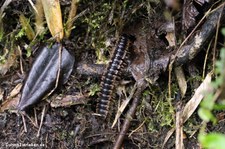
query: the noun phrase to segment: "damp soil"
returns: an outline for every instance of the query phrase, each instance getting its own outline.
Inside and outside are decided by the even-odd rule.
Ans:
[[[109,2],[101,1],[98,3],[83,1],[78,9],[78,13],[88,10],[89,12],[77,19],[76,26],[69,39],[63,41],[64,46],[68,49],[74,51],[75,61],[74,69],[67,83],[58,87],[56,91],[50,96],[29,108],[25,113],[20,113],[12,108],[0,113],[0,148],[57,148],[68,149],[75,148],[79,149],[84,148],[103,149],[108,148],[112,148],[120,131],[126,114],[122,114],[115,126],[111,127],[115,117],[118,107],[118,102],[122,102],[125,98],[124,91],[129,95],[135,83],[135,79],[141,79],[142,75],[136,74],[135,78],[126,74],[122,80],[126,84],[118,85],[118,89],[115,93],[115,101],[112,101],[109,117],[104,120],[95,115],[98,95],[94,88],[100,84],[101,80],[101,71],[105,68],[97,69],[98,73],[81,75],[77,68],[80,63],[96,64],[97,61],[96,50],[105,41],[118,41],[118,34],[127,33],[135,35],[137,41],[134,45],[141,51],[145,49],[150,56],[150,64],[153,68],[149,71],[144,66],[142,71],[146,71],[148,78],[152,84],[143,91],[143,96],[140,100],[135,117],[131,122],[131,125],[123,142],[122,148],[127,149],[143,148],[156,149],[161,148],[166,136],[168,132],[174,125],[173,121],[174,117],[173,113],[167,112],[170,110],[167,102],[168,72],[169,55],[174,54],[164,34],[159,33],[160,27],[166,24],[167,20],[164,14],[167,9],[165,5],[161,2],[157,5],[151,2],[143,2],[141,6],[137,3],[131,2],[132,8],[127,7],[122,11],[125,15],[126,19],[122,18],[115,11],[114,20],[118,20],[117,25],[109,24],[105,24],[93,31],[84,20],[91,16],[90,11],[100,11],[100,5]],[[42,47],[51,36],[48,32],[42,41],[32,45],[32,55],[26,58],[26,45],[30,44],[25,36],[16,40],[14,44],[20,46],[22,54],[21,57],[17,57],[16,65],[9,68],[8,72],[4,75],[0,75],[0,91],[3,95],[0,104],[13,99],[7,99],[10,93],[19,83],[23,83],[29,71],[36,56],[38,47]],[[18,1],[13,1],[6,10],[3,22],[5,31],[9,34],[14,31],[18,33],[21,27],[18,20],[19,12],[22,12],[33,21],[33,11],[28,1],[25,3],[20,0]],[[184,144],[185,148],[200,148],[197,138],[198,131],[201,125],[201,121],[196,112],[184,126]],[[76,95],[78,94],[89,95],[83,101],[75,105],[63,104],[52,107],[50,103],[56,99],[60,95]],[[193,61],[184,65],[186,76],[190,77],[194,74],[198,75],[202,68],[204,51],[199,53]],[[200,83],[192,78],[189,78],[187,96],[182,100],[183,105],[189,100]],[[209,129],[223,132],[224,128],[223,113],[218,113],[221,119],[216,126],[209,124]],[[165,148],[170,149],[175,148],[175,134],[167,141]],[[63,14],[68,14],[70,1],[64,0],[61,2]],[[182,37],[180,18],[181,14],[177,13],[177,37]],[[112,42],[107,51],[102,52],[109,59],[111,51],[115,46],[115,42]],[[146,58],[141,54],[137,52],[141,58],[134,60],[136,66]],[[153,11],[149,15],[145,6],[147,4],[152,7]],[[172,76],[172,83],[175,84],[173,89],[177,91],[176,79]],[[152,64],[157,59],[161,60],[157,68]],[[0,50],[4,47],[5,43],[0,41]],[[172,104],[174,108],[178,100],[173,99]],[[24,74],[21,73],[21,62],[23,65]],[[131,15],[135,9],[139,9],[135,14]],[[121,22],[125,22],[121,30]],[[115,7],[121,3],[115,2]],[[129,108],[129,104],[124,112],[125,113]],[[19,94],[15,98],[19,99]],[[91,90],[94,94],[90,95]],[[162,108],[161,112],[158,108]],[[4,3],[0,2],[1,6]],[[102,36],[105,36],[103,41]]]

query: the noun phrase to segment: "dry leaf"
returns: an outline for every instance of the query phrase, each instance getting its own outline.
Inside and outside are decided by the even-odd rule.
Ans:
[[[212,88],[210,84],[211,83],[211,79],[212,73],[209,73],[201,84],[195,92],[194,96],[190,99],[188,103],[186,104],[182,113],[182,120],[184,124],[188,119],[194,112],[204,97],[204,93],[205,93],[212,90]],[[175,130],[175,128],[172,128],[172,129],[168,131],[163,143],[162,147],[163,149],[166,143],[172,135]]]
[[[22,87],[22,83],[18,83],[20,84],[17,84],[15,88],[11,91],[8,97],[8,98],[12,98],[19,94]]]
[[[70,38],[69,37],[71,33],[72,28],[73,30],[72,26],[74,21],[74,17],[75,18],[78,6],[79,0],[72,0],[71,5],[70,11],[69,14],[68,19],[65,26],[65,34],[66,38]]]
[[[176,46],[176,39],[175,34],[175,30],[174,26],[175,28],[174,22],[168,22],[166,26],[166,31],[167,33],[165,38],[166,38],[168,42],[170,47],[172,47]]]
[[[6,110],[15,110],[19,102],[20,96],[20,94],[18,94],[18,95],[12,98],[8,98],[1,104],[0,108],[0,112],[4,112]]]
[[[15,110],[17,105],[18,105],[18,104],[20,97],[20,93],[19,95],[13,98],[10,98],[3,102],[0,107],[0,112],[4,112],[6,110]]]
[[[36,0],[36,4],[35,5],[37,12],[35,12],[35,19],[36,33],[38,35],[42,34],[44,30],[44,12],[41,0]]]
[[[183,98],[186,92],[187,88],[187,84],[183,70],[181,66],[175,68],[175,72],[178,83],[181,93],[181,97]]]
[[[0,108],[0,112],[2,112],[6,110],[12,109],[16,109],[16,107],[19,101],[20,95],[18,95],[20,92],[22,85],[21,83],[17,84],[16,86],[10,93],[6,100],[1,104]],[[1,89],[0,91],[0,100],[1,98]]]
[[[201,84],[196,90],[194,95],[185,106],[183,112],[183,122],[186,122],[188,119],[194,112],[204,97],[204,94],[210,91],[212,91],[213,88],[212,87],[210,84],[211,82],[211,75],[213,74],[209,73]]]
[[[117,121],[123,112],[124,110],[125,109],[132,98],[134,94],[136,89],[137,89],[137,83],[136,83],[133,88],[128,98],[126,98],[126,101],[125,99],[121,105],[118,110],[115,118],[111,127],[113,128],[115,125]]]
[[[62,40],[64,35],[63,29],[62,18],[61,10],[59,0],[42,0],[42,4],[44,9],[45,16],[47,23],[49,29],[53,37],[55,37],[58,42]]]
[[[3,50],[3,54],[4,55],[0,56],[0,73],[1,75],[5,75],[11,67],[17,65],[17,59],[18,53],[15,49],[15,52],[14,50],[10,51],[8,49],[4,48]]]

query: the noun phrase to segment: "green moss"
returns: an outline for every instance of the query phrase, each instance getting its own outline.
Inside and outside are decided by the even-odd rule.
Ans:
[[[174,116],[175,118],[174,108],[172,104],[174,98],[171,99],[167,99],[168,91],[167,87],[164,88],[150,87],[144,91],[143,96],[142,104],[139,106],[137,112],[139,120],[140,119],[145,119],[146,121],[146,123],[150,132],[157,131],[158,131],[160,125],[161,126],[172,126],[174,123]],[[172,84],[172,96],[175,97],[176,92],[178,91],[178,87],[176,84]],[[151,108],[147,107],[149,108],[146,107],[145,99],[148,100],[145,98],[149,98],[148,96],[150,96],[151,100],[150,98],[150,103],[146,103],[151,105]],[[143,114],[147,112],[147,113],[151,113],[151,115]],[[151,109],[151,111],[148,110]]]
[[[88,95],[90,96],[94,96],[99,90],[100,92],[100,86],[97,84],[92,83],[90,87],[90,90]]]

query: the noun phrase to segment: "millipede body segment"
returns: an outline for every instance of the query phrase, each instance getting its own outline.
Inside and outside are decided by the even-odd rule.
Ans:
[[[114,52],[106,70],[102,78],[101,85],[101,90],[99,96],[97,107],[97,113],[105,118],[107,116],[111,99],[112,99],[113,93],[114,87],[115,89],[115,84],[118,79],[122,69],[125,67],[129,51],[128,50],[131,44],[134,40],[134,37],[129,35],[123,34],[120,39],[116,48],[114,51]]]

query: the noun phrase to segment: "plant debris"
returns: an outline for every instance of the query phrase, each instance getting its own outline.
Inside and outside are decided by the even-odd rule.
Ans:
[[[59,85],[58,84],[64,84],[66,83],[73,69],[74,63],[75,60],[73,54],[72,56],[68,50],[61,46],[63,45],[57,43],[52,46],[53,47],[48,47],[44,46],[44,47],[40,49],[40,53],[33,64],[28,76],[23,86],[21,97],[18,107],[19,110],[24,110],[35,103],[39,101],[49,93],[56,88],[54,87]],[[57,77],[57,73],[59,73],[59,82],[56,84]]]
[[[224,23],[225,10],[223,1],[207,0],[189,0],[181,1],[177,0],[115,1],[109,1],[101,0],[97,2],[84,0],[63,1],[41,0],[23,2],[22,0],[14,1],[6,0],[0,3],[0,70],[4,69],[0,75],[0,130],[0,147],[5,148],[17,148],[21,145],[37,146],[39,148],[128,148],[163,148],[167,149],[178,148],[198,148],[208,146],[206,140],[212,137],[223,138],[217,134],[210,135],[211,131],[225,131],[224,111],[219,109],[224,109],[224,84],[222,80],[224,56],[224,40],[225,36]],[[134,35],[136,39],[132,45],[132,50],[128,51],[130,55],[127,59],[128,67],[120,72],[121,80],[115,80],[116,87],[113,91],[114,100],[110,102],[109,116],[104,120],[95,115],[101,78],[111,57],[119,37],[124,34]],[[209,91],[211,86],[213,82],[213,91]],[[204,89],[209,89],[203,95]],[[17,105],[19,110],[14,110]],[[55,3],[57,7],[51,7]],[[198,114],[195,109],[199,109]]]

